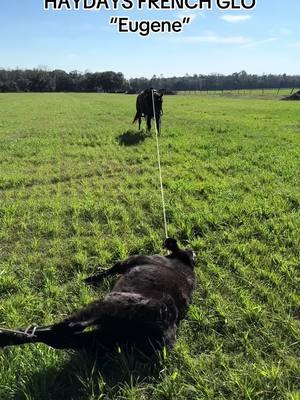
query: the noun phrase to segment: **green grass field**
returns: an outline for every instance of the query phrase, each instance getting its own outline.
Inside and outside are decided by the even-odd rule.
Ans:
[[[299,292],[300,186],[300,104],[296,102],[281,102],[274,96],[202,96],[165,96],[162,132],[160,142],[169,234],[190,245],[198,254],[197,269],[198,284],[188,316],[180,328],[174,353],[162,354],[160,364],[155,368],[136,357],[122,352],[97,362],[92,355],[58,351],[42,345],[7,348],[0,352],[0,399],[72,400],[129,399],[133,400],[268,399],[300,400],[300,296]],[[98,292],[85,286],[81,280],[99,267],[105,268],[131,254],[161,252],[164,234],[154,135],[139,134],[131,124],[135,109],[135,96],[92,94],[0,94],[0,326],[13,328],[57,321],[75,309],[108,291],[111,283],[106,280]]]

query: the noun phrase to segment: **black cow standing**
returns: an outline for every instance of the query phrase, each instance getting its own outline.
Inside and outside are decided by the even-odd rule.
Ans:
[[[195,261],[194,254],[191,250],[181,250],[174,239],[168,238],[165,243],[165,247],[172,253],[166,256],[155,255],[149,256],[138,255],[129,257],[127,260],[118,262],[110,269],[101,272],[86,279],[87,284],[95,284],[104,277],[117,274],[121,275],[110,293],[106,295],[104,299],[95,301],[58,323],[44,327],[33,327],[14,331],[0,328],[0,347],[30,343],[41,342],[58,349],[102,348],[112,350],[119,346],[134,346],[145,352],[161,349],[165,345],[170,347],[174,344],[176,331],[178,324],[186,314],[195,284],[194,265]]]
[[[134,124],[137,120],[139,124],[139,130],[141,125],[141,117],[145,117],[147,125],[147,130],[150,131],[151,129],[151,119],[154,118],[154,110],[155,108],[155,118],[157,126],[158,132],[160,132],[160,118],[163,112],[162,108],[162,104],[163,100],[162,101],[163,94],[157,90],[151,88],[145,90],[138,94],[136,102],[136,114],[133,121]],[[153,106],[153,99],[154,101],[154,108]]]

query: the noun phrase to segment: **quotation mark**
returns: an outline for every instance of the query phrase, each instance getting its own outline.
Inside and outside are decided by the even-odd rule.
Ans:
[[[190,17],[184,17],[182,21],[183,24],[188,24],[190,21]]]
[[[116,24],[118,21],[118,17],[111,17],[110,22],[110,24]]]

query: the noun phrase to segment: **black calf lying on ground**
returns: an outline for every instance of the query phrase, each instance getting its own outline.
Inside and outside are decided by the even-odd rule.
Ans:
[[[30,343],[41,342],[58,349],[72,348],[71,349],[102,347],[108,349],[112,349],[119,345],[133,345],[144,351],[161,348],[165,345],[172,346],[175,340],[176,329],[181,319],[185,316],[195,284],[195,276],[193,270],[195,261],[193,252],[189,250],[181,250],[174,239],[167,239],[165,243],[166,248],[172,252],[166,256],[155,255],[149,256],[133,256],[124,261],[118,262],[111,268],[86,279],[86,283],[95,284],[104,277],[117,274],[122,275],[115,284],[111,292],[102,299],[91,303],[62,321],[56,324],[44,327],[35,327],[25,330],[12,331],[0,328],[0,347]]]

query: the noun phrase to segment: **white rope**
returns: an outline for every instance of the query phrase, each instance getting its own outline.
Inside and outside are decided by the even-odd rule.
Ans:
[[[154,90],[152,89],[151,88],[152,96],[153,112],[154,116],[154,120],[156,135],[157,155],[159,174],[160,180],[160,184],[162,203],[163,215],[164,221],[165,237],[168,238],[167,222],[166,215],[165,205],[164,194],[162,178],[162,174],[160,158],[159,144],[158,137],[158,129],[157,125],[155,108],[154,95]]]

